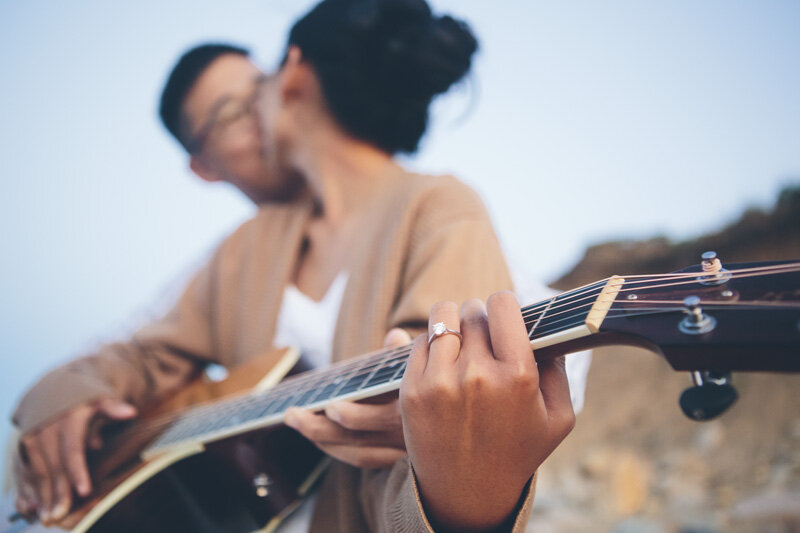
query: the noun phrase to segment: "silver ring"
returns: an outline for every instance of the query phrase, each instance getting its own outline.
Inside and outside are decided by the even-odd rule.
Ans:
[[[458,331],[447,328],[444,322],[437,322],[432,327],[432,332],[429,337],[428,342],[429,348],[433,341],[442,336],[449,334],[456,335],[461,343],[463,339],[462,334]]]

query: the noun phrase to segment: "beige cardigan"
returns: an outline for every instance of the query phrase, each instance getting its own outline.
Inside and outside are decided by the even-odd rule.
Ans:
[[[223,242],[210,261],[191,282],[175,307],[163,319],[141,329],[129,341],[106,346],[97,353],[67,364],[45,375],[22,399],[12,418],[23,433],[76,405],[103,395],[115,395],[139,406],[155,400],[185,383],[200,365],[209,361],[233,366],[271,349],[282,293],[294,269],[311,208],[307,201],[289,205],[267,205]],[[349,275],[336,326],[333,345],[333,360],[340,360],[380,348],[386,331],[400,326],[415,334],[425,330],[431,304],[441,300],[461,301],[474,297],[485,299],[493,292],[513,288],[502,252],[485,209],[477,194],[454,178],[415,175],[394,166],[381,177],[388,183],[369,205],[368,223],[360,229],[360,240],[349,254]],[[386,470],[361,470],[335,461],[326,475],[315,512],[311,532],[410,531],[429,530],[407,459]],[[513,531],[522,531],[532,501],[533,491],[530,486]]]

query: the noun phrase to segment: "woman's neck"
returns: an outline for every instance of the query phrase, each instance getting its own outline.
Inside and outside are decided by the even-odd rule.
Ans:
[[[306,177],[319,212],[320,217],[334,228],[342,225],[347,221],[360,213],[374,195],[388,185],[388,170],[396,165],[389,154],[371,145],[340,132],[324,132],[318,131],[316,135],[311,134],[306,144],[307,149],[299,152],[294,162],[297,168]]]

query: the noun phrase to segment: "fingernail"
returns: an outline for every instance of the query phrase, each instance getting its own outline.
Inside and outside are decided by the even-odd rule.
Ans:
[[[44,509],[40,511],[39,515],[42,522],[45,523],[50,521],[51,515],[50,511],[48,509]]]
[[[62,518],[66,515],[69,510],[69,505],[63,501],[58,503],[52,511],[51,518],[56,520]]]
[[[79,494],[83,497],[87,496],[90,492],[91,491],[91,487],[88,481],[85,480],[81,482],[78,485],[77,489]]]
[[[119,413],[123,416],[132,416],[136,414],[136,408],[128,404],[121,404],[119,407]]]
[[[290,410],[288,411],[287,411],[285,415],[284,422],[287,426],[294,428],[296,428],[298,424],[298,421],[296,415]]]
[[[341,424],[341,414],[337,408],[333,406],[328,406],[325,411],[327,417],[337,423]]]

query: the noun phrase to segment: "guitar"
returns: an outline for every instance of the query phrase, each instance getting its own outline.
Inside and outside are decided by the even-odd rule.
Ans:
[[[216,532],[273,531],[300,503],[324,469],[326,458],[315,446],[282,424],[285,411],[294,405],[317,411],[337,400],[363,400],[396,394],[411,350],[410,344],[349,359],[323,370],[309,370],[295,349],[275,351],[234,369],[223,382],[196,381],[136,421],[115,429],[102,452],[88,452],[96,492],[79,503],[58,526],[80,533],[209,531]],[[720,405],[731,401],[723,377],[730,371],[800,372],[800,261],[722,265],[709,255],[701,265],[661,275],[612,276],[521,309],[537,359],[604,345],[637,345],[662,355],[674,369],[693,372],[700,391],[683,406],[688,415],[700,420],[717,414]]]

